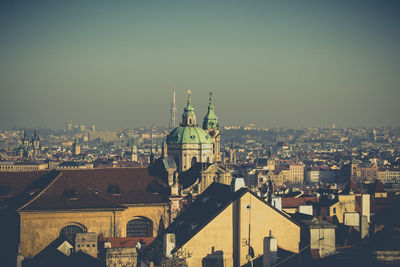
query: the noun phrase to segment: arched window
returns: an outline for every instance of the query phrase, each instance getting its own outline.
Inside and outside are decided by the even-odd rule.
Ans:
[[[138,218],[132,220],[127,223],[126,233],[127,237],[150,237],[153,235],[152,222],[152,221],[146,218]]]
[[[64,236],[65,237],[71,241],[74,241],[77,233],[81,233],[85,232],[84,228],[76,225],[68,225],[61,229],[60,234],[60,236]]]
[[[196,164],[197,160],[196,156],[195,158],[194,156],[191,161],[191,166],[194,166]]]

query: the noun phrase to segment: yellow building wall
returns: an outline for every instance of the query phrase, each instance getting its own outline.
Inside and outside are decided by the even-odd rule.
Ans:
[[[117,226],[122,230],[118,233],[117,231],[117,236],[126,237],[126,227],[128,222],[133,219],[140,217],[145,217],[153,222],[153,237],[157,236],[158,226],[159,228],[160,219],[163,218],[165,228],[168,227],[169,217],[169,205],[165,204],[166,205],[134,205],[128,206],[126,210],[123,211],[116,221]]]
[[[269,236],[270,230],[273,237],[277,238],[278,247],[294,253],[299,253],[300,233],[300,226],[296,224],[280,213],[260,200],[250,193],[246,193],[239,201],[240,217],[240,223],[239,227],[240,231],[238,242],[240,254],[240,266],[248,263],[247,256],[248,252],[249,230],[249,220],[251,224],[250,233],[250,244],[254,250],[256,258],[263,255],[263,246],[264,238]],[[182,247],[182,252],[191,254],[187,261],[189,267],[201,267],[203,258],[212,253],[213,246],[215,252],[222,251],[223,253],[224,266],[227,267],[233,266],[234,241],[234,229],[233,222],[236,220],[233,217],[235,205],[231,204],[213,220],[207,225]],[[246,208],[250,205],[250,209]]]
[[[332,216],[336,215],[340,224],[344,222],[344,213],[347,212],[356,212],[356,208],[355,195],[339,195],[338,202],[333,205],[329,207],[330,212],[329,215]],[[336,208],[336,212],[334,212],[334,208]]]
[[[66,226],[72,224],[84,226],[87,232],[106,233],[110,232],[113,218],[113,212],[34,212],[20,212],[20,252],[23,257],[33,257],[58,237],[59,237],[61,229]]]
[[[107,237],[113,236],[114,226],[114,213],[111,211],[88,211],[48,212],[41,211],[37,212],[20,212],[20,252],[22,256],[30,258],[34,256],[58,237],[62,228],[68,225],[82,225],[87,232],[94,232],[97,234],[102,234]],[[168,225],[168,205],[159,205],[149,206],[129,206],[125,211],[115,211],[115,237],[126,237],[126,226],[129,220],[139,217],[145,217],[153,221],[153,236],[157,235],[160,219],[164,214],[164,223],[166,228]]]
[[[223,253],[224,266],[229,267],[233,266],[233,239],[232,216],[232,205],[230,205],[191,239],[181,248],[182,252],[191,254],[187,261],[189,267],[202,267],[202,259],[212,252],[212,247],[214,247],[214,251],[222,251]]]
[[[263,255],[263,241],[265,237],[269,236],[270,230],[272,235],[277,241],[278,247],[288,251],[296,253],[299,252],[300,234],[300,226],[299,226],[259,199],[250,193],[248,191],[241,199],[240,203],[241,213],[240,226],[241,230],[240,235],[240,265],[246,264],[249,261],[245,258],[248,253],[248,246],[245,245],[249,238],[249,222],[251,223],[250,232],[250,244],[253,249],[256,258]],[[247,209],[249,205],[251,209]]]

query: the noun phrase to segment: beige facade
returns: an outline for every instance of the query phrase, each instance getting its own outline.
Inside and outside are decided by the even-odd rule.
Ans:
[[[47,169],[47,166],[49,166],[45,163],[21,163],[7,162],[4,162],[0,163],[0,171],[5,172],[25,172],[42,170]]]
[[[377,173],[377,179],[383,183],[400,183],[400,170],[379,170]]]
[[[279,248],[295,253],[299,253],[300,239],[300,226],[287,217],[287,216],[273,208],[249,192],[246,192],[243,196],[229,205],[210,222],[204,227],[200,231],[181,247],[180,251],[188,256],[187,261],[189,267],[201,267],[203,259],[212,256],[221,257],[225,267],[234,266],[241,266],[248,263],[248,256],[249,246],[253,247],[255,259],[263,255],[263,239],[271,234],[277,241]]]
[[[338,200],[338,202],[329,207],[329,216],[337,216],[339,223],[344,223],[344,213],[349,212],[356,212],[356,206],[355,195],[339,195]]]
[[[229,170],[223,168],[220,164],[214,164],[210,166],[205,170],[201,172],[201,178],[199,182],[199,187],[198,191],[200,195],[208,186],[214,182],[222,183],[223,184],[227,185],[231,185],[232,179],[231,174]]]
[[[178,165],[179,172],[183,172],[191,168],[193,164],[197,162],[210,163],[214,163],[213,144],[168,144],[168,156],[176,160],[176,162],[179,162],[179,167]]]
[[[371,167],[369,166],[363,166],[357,163],[353,163],[351,166],[351,176],[352,180],[366,182],[364,181],[369,181],[371,182],[378,178],[378,168],[376,165]]]
[[[20,252],[23,257],[32,257],[34,256],[59,236],[62,229],[67,226],[72,225],[78,226],[85,232],[92,232],[98,235],[121,237],[126,237],[126,231],[128,222],[133,219],[138,218],[146,218],[152,221],[153,236],[157,235],[160,219],[164,217],[164,224],[167,225],[168,212],[169,208],[166,204],[159,204],[157,205],[132,205],[123,210],[101,210],[53,211],[20,211]]]
[[[289,183],[292,184],[302,184],[304,181],[305,168],[304,164],[291,164],[289,168],[290,173],[289,178]]]

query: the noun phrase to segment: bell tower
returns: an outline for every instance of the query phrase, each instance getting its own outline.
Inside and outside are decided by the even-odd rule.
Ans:
[[[214,107],[212,103],[212,92],[210,92],[209,95],[209,100],[208,111],[203,121],[203,129],[208,133],[212,140],[213,146],[214,163],[215,162],[220,162],[221,160],[220,145],[220,131],[218,119],[215,114],[214,109]]]
[[[191,104],[191,89],[189,89],[187,90],[188,96],[187,105],[184,110],[184,112],[182,115],[182,126],[186,127],[187,126],[197,126],[195,112],[194,114],[194,109]]]

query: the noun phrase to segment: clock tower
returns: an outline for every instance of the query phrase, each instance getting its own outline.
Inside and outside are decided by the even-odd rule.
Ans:
[[[209,95],[209,100],[208,111],[203,121],[203,129],[208,133],[211,138],[213,144],[213,148],[214,162],[220,162],[221,160],[220,145],[220,137],[221,139],[220,132],[219,123],[214,111],[214,107],[212,103],[212,92],[210,92]]]

